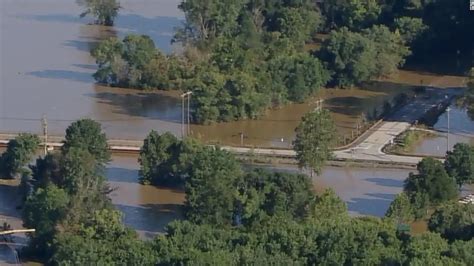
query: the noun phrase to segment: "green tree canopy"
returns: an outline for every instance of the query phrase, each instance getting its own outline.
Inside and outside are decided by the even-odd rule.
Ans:
[[[146,184],[179,186],[183,185],[185,180],[189,174],[189,168],[194,154],[201,150],[203,146],[192,139],[178,140],[175,136],[168,132],[160,135],[156,131],[152,131],[145,140],[140,152],[139,162],[141,167],[139,173],[141,182]]]
[[[347,210],[347,204],[338,197],[333,189],[326,189],[322,194],[317,196],[315,202],[313,212],[314,219],[318,221],[331,222],[335,220],[341,220],[349,218]]]
[[[335,139],[335,126],[328,110],[324,109],[323,110],[307,113],[303,118],[301,123],[296,129],[296,138],[293,144],[297,155],[297,159],[300,167],[307,167],[319,174],[326,160],[328,160],[331,156],[331,149]]]
[[[299,175],[283,173],[276,173],[261,169],[255,169],[246,174],[242,183],[235,188],[237,196],[237,208],[236,212],[237,224],[241,224],[252,227],[257,226],[264,221],[274,216],[285,217],[290,217],[296,220],[302,220],[310,215],[311,208],[314,204],[314,196],[311,181],[306,175]]]
[[[71,148],[83,149],[89,152],[101,166],[109,162],[111,156],[108,147],[106,135],[102,132],[101,125],[97,122],[91,119],[82,119],[72,123],[66,130],[66,135],[61,149],[63,154],[67,154]]]
[[[340,86],[350,86],[379,77],[391,75],[398,67],[403,65],[405,57],[409,55],[410,51],[406,46],[399,34],[393,33],[385,26],[375,26],[365,30],[361,33],[351,32],[346,28],[342,28],[336,31],[332,31],[328,39],[324,42],[319,55],[328,63],[329,69],[333,71],[333,84]]]
[[[23,208],[23,220],[25,228],[33,228],[36,230],[34,236],[30,240],[29,246],[28,248],[30,252],[39,256],[49,258],[53,252],[51,248],[54,236],[57,232],[57,224],[66,217],[69,198],[67,194],[64,190],[59,188],[54,185],[49,185],[44,188],[38,188],[26,201]]]
[[[234,216],[236,208],[236,193],[235,189],[242,180],[243,174],[240,166],[232,155],[225,151],[217,149],[208,148],[204,148],[193,156],[189,173],[189,177],[186,181],[185,185],[186,199],[185,205],[186,209],[186,215],[190,221],[197,223],[209,223],[217,225],[221,225],[232,224],[235,218]]]
[[[462,185],[467,184],[474,182],[474,148],[467,144],[459,143],[454,146],[453,151],[448,151],[445,162],[445,166],[446,170],[450,176],[454,178],[459,187],[462,187]]]
[[[32,159],[36,152],[38,148],[40,143],[40,139],[36,135],[25,133],[23,133],[8,142],[7,148],[5,152],[0,156],[0,178],[13,178],[20,173],[27,163]]]
[[[154,265],[157,259],[155,253],[147,242],[140,241],[134,231],[124,226],[121,220],[122,216],[119,211],[103,209],[95,212],[91,215],[90,219],[78,226],[77,231],[63,233],[58,235],[55,240],[55,252],[51,262],[61,265],[83,265],[87,264],[102,265],[115,265],[119,264],[130,265]]]
[[[405,248],[405,252],[407,257],[406,262],[410,265],[434,265],[440,263],[440,265],[453,265],[452,263],[447,264],[445,263],[452,261],[443,256],[444,253],[448,251],[449,247],[447,242],[438,234],[429,232],[415,237],[411,237]]]
[[[333,0],[323,1],[322,6],[323,13],[327,18],[328,26],[332,28],[335,27],[347,27],[352,30],[360,30],[376,23],[381,13],[381,7],[379,4],[380,1],[372,0],[349,0],[343,1]]]
[[[390,219],[393,219],[396,223],[401,224],[406,224],[414,220],[414,211],[409,198],[405,192],[404,194],[404,192],[397,195],[394,200],[390,205],[385,215],[387,217]]]
[[[84,12],[80,14],[80,17],[84,17],[88,15],[93,16],[96,20],[96,24],[104,25],[109,26],[113,26],[115,18],[117,17],[119,9],[121,8],[119,1],[115,0],[76,0],[77,3],[84,8],[86,8]]]
[[[408,17],[401,17],[396,19],[395,20],[395,27],[399,32],[404,41],[408,44],[412,44],[418,40],[427,32],[428,28],[423,22],[422,18]]]
[[[458,196],[456,186],[454,179],[449,176],[444,169],[443,164],[439,161],[433,158],[428,158],[423,159],[417,166],[418,174],[411,173],[407,180],[405,182],[405,190],[409,196],[420,193],[428,195],[429,201],[434,204],[438,204],[455,198]]]
[[[471,240],[474,236],[474,205],[470,204],[463,204],[454,202],[443,205],[436,209],[436,210],[432,215],[429,221],[429,229],[434,232],[439,233],[445,238],[451,241],[458,240]]]
[[[376,77],[381,77],[388,76],[394,73],[399,67],[403,66],[406,57],[410,54],[410,50],[405,46],[405,42],[399,34],[391,32],[388,27],[384,26],[376,25],[363,31],[364,35],[375,43],[377,54],[375,58],[375,72],[372,74]]]

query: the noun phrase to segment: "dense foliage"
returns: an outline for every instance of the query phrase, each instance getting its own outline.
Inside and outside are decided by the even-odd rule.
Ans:
[[[183,141],[179,140],[172,134],[167,132],[161,135],[154,131],[152,131],[146,138],[140,152],[140,156],[138,160],[141,166],[139,173],[141,182],[145,184],[164,185],[179,186],[183,185],[186,177],[188,176],[190,161],[196,152],[202,149],[202,145],[191,139],[187,139]]]
[[[405,180],[404,190],[407,194],[414,207],[416,217],[419,218],[423,217],[430,206],[436,206],[444,202],[455,199],[458,195],[457,185],[453,177],[449,176],[441,162],[433,158],[427,158],[423,159],[417,166],[418,174],[410,173],[409,177]]]
[[[464,204],[455,202],[451,202],[443,205],[436,209],[436,210],[432,215],[429,221],[429,226],[430,230],[441,234],[445,238],[451,241],[458,240],[471,240],[474,236],[474,204]]]
[[[183,0],[179,6],[185,15],[185,23],[176,31],[173,41],[182,44],[183,52],[178,55],[165,55],[156,48],[152,40],[147,36],[130,35],[121,40],[114,38],[104,41],[91,52],[100,67],[94,76],[98,82],[116,86],[150,89],[193,91],[193,120],[198,123],[206,123],[257,118],[267,109],[291,102],[303,102],[326,84],[344,87],[351,87],[378,78],[390,76],[410,58],[414,63],[426,63],[426,57],[434,53],[464,62],[472,58],[473,42],[468,29],[474,25],[474,19],[469,14],[467,3],[462,0],[404,1],[349,0],[345,1],[279,1],[241,0],[235,1],[199,0]],[[106,3],[114,1],[86,1],[93,3]],[[329,37],[323,42],[320,37],[327,33]]]
[[[113,26],[115,18],[118,14],[118,12],[121,7],[119,1],[115,0],[77,0],[75,1],[86,10],[80,14],[80,17],[91,16],[95,18],[95,23],[100,25]]]
[[[293,144],[296,152],[296,156],[300,167],[307,167],[319,174],[324,164],[331,156],[331,149],[335,139],[335,126],[328,110],[312,111],[303,116],[302,121],[296,129],[296,138]]]
[[[450,229],[447,227],[459,226],[459,223],[465,223],[468,229],[471,223],[471,207],[458,204],[453,202],[459,195],[459,191],[464,184],[472,183],[472,166],[474,159],[472,155],[473,147],[467,144],[459,143],[455,145],[453,150],[447,152],[444,165],[438,160],[431,158],[424,158],[418,165],[418,174],[411,173],[405,181],[404,192],[398,195],[391,204],[385,216],[391,218],[399,224],[406,224],[416,219],[426,219],[429,211],[434,209],[435,211],[430,221],[430,230],[440,233],[445,237],[451,240],[448,230],[459,230],[457,229]],[[473,237],[468,234],[464,240],[470,240]],[[459,235],[456,239],[460,239]]]
[[[40,139],[35,135],[26,133],[22,133],[14,139],[8,142],[6,151],[0,156],[0,178],[14,178],[23,171],[25,166],[32,159],[38,148],[40,143]]]
[[[35,255],[50,264],[69,265],[151,265],[220,264],[231,265],[251,264],[372,265],[429,265],[438,264],[472,265],[473,235],[472,207],[455,203],[444,204],[458,192],[454,179],[448,176],[441,163],[432,159],[424,159],[418,167],[419,175],[411,174],[406,183],[406,192],[395,199],[387,214],[388,219],[366,217],[350,218],[345,204],[331,189],[315,195],[311,179],[306,175],[272,172],[261,169],[244,169],[233,155],[216,147],[205,147],[191,140],[180,141],[171,135],[151,132],[146,140],[140,156],[142,178],[150,178],[150,183],[165,177],[162,181],[184,183],[186,197],[185,208],[186,220],[172,222],[166,229],[166,234],[158,236],[154,241],[141,241],[133,231],[122,224],[120,213],[112,207],[107,195],[110,191],[103,176],[104,154],[94,149],[96,141],[82,142],[71,141],[80,138],[78,132],[90,132],[90,140],[101,139],[101,130],[71,130],[77,127],[90,128],[76,121],[69,127],[69,145],[60,152],[47,154],[32,167],[32,191],[28,196],[23,208],[24,226],[37,229],[31,236],[26,254]],[[439,206],[430,218],[429,227],[432,232],[413,237],[399,230],[397,224],[410,222],[418,199],[424,199],[426,204]]]
[[[101,265],[124,264],[128,265],[137,263],[151,265],[156,259],[149,245],[138,240],[136,233],[132,230],[125,227],[121,221],[121,214],[113,208],[107,195],[110,191],[103,175],[103,168],[110,157],[107,147],[105,136],[101,131],[100,124],[86,118],[73,123],[66,131],[66,139],[61,152],[49,154],[42,158],[37,159],[36,165],[32,166],[32,178],[29,182],[33,189],[27,196],[23,208],[24,227],[37,229],[30,237],[29,244],[25,251],[28,255],[37,257],[50,264],[59,265],[82,265],[86,264]]]
[[[61,148],[62,153],[66,154],[73,148],[81,149],[86,151],[90,153],[99,164],[103,165],[110,160],[110,152],[108,149],[107,139],[105,133],[102,132],[101,125],[97,122],[93,120],[89,119],[82,119],[72,123],[66,130],[66,134],[65,139]]]
[[[349,86],[380,77],[388,76],[393,73],[399,67],[403,65],[404,59],[410,52],[400,35],[392,32],[386,26],[374,26],[359,33],[350,31],[346,28],[342,28],[336,31],[332,31],[329,37],[324,43],[320,52],[323,59],[329,64],[329,68],[334,72],[333,82],[339,86]]]
[[[460,188],[465,184],[474,183],[474,148],[470,145],[462,143],[459,143],[454,146],[453,150],[448,152],[445,162],[445,168],[449,175],[455,178],[456,182]]]

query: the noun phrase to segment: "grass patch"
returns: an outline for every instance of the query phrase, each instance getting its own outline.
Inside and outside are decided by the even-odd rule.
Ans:
[[[417,144],[427,137],[432,137],[436,135],[431,132],[420,130],[407,130],[395,138],[394,143],[390,145],[386,148],[386,152],[398,154],[407,154],[412,152]]]

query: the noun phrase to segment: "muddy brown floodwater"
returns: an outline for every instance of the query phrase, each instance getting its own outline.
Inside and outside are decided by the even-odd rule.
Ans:
[[[474,144],[474,122],[468,115],[466,109],[461,107],[452,106],[450,107],[449,122],[450,120],[449,127],[450,131],[449,138],[449,150],[451,150],[456,143],[461,143]],[[413,150],[413,153],[418,154],[440,156],[444,156],[448,148],[447,130],[448,128],[448,116],[446,112],[440,116],[437,122],[434,126],[434,129],[445,132],[432,137],[427,137],[416,145]]]
[[[110,138],[143,139],[150,130],[167,131],[180,134],[181,104],[175,93],[149,93],[128,89],[112,88],[96,85],[91,75],[96,69],[94,60],[89,54],[89,50],[102,40],[111,36],[122,37],[130,33],[150,35],[160,49],[168,53],[180,49],[169,45],[174,29],[183,22],[183,15],[177,8],[178,0],[121,0],[122,9],[113,28],[90,25],[91,19],[79,19],[80,9],[73,0],[51,0],[47,1],[25,0],[2,0],[0,4],[0,76],[0,131],[17,132],[21,131],[40,132],[40,120],[43,114],[47,115],[49,131],[53,134],[63,134],[65,128],[73,121],[82,117],[89,117],[101,122]],[[437,83],[441,86],[449,86],[454,83],[459,83],[460,77],[443,77],[441,83],[439,75],[409,71],[401,71],[388,80],[377,81],[360,89],[346,90],[326,90],[306,103],[290,105],[277,110],[268,111],[260,120],[231,122],[207,126],[193,126],[192,131],[195,136],[207,142],[231,144],[240,144],[240,132],[244,134],[244,145],[259,146],[288,147],[294,136],[294,129],[303,114],[313,109],[315,100],[320,97],[326,98],[325,107],[331,111],[338,127],[338,134],[348,136],[355,127],[363,112],[369,112],[382,104],[383,100],[407,89],[412,85]]]

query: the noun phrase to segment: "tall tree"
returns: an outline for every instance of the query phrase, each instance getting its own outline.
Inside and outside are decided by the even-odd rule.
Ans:
[[[31,236],[28,248],[29,253],[42,258],[49,258],[54,252],[52,248],[53,244],[53,239],[59,228],[57,226],[60,221],[66,217],[67,213],[67,209],[69,202],[69,198],[66,192],[54,185],[49,185],[44,188],[38,188],[26,201],[23,208],[23,218],[24,226],[28,228],[33,228],[36,230],[34,235]]]
[[[96,160],[100,165],[104,165],[109,162],[111,156],[107,142],[106,134],[102,132],[101,125],[97,122],[91,119],[85,118],[87,119],[81,119],[77,121],[72,123],[66,130],[66,135],[61,150],[63,154],[67,154],[69,150],[73,147],[79,149],[83,149],[89,152]]]
[[[394,220],[397,224],[406,224],[414,220],[414,211],[409,198],[406,193],[402,193],[397,195],[393,202],[390,205],[385,215],[387,217]]]
[[[337,31],[332,31],[328,39],[323,44],[321,51],[322,58],[328,63],[328,67],[334,72],[333,81],[337,86],[351,86],[355,84],[359,84],[364,81],[368,81],[375,76],[376,68],[375,62],[376,62],[377,51],[376,44],[371,40],[359,33],[350,32],[347,28],[343,28]]]
[[[433,158],[427,157],[422,160],[417,166],[418,174],[410,173],[409,177],[405,180],[404,190],[410,198],[411,202],[414,204],[414,208],[423,209],[427,208],[430,204],[435,206],[439,204],[456,198],[458,194],[457,187],[454,178],[450,177],[446,172],[443,165],[440,161]]]
[[[327,0],[322,3],[322,9],[324,14],[327,18],[328,25],[330,28],[341,27],[347,27],[353,30],[360,30],[364,28],[369,27],[375,23],[376,23],[381,13],[381,7],[379,4],[380,1],[372,0],[346,0],[342,1],[338,0]]]
[[[115,0],[75,0],[79,5],[85,8],[84,12],[80,14],[81,18],[89,15],[95,18],[97,24],[108,26],[113,26],[115,18],[117,17],[119,9],[121,8],[119,1]]]
[[[201,42],[213,39],[220,36],[229,36],[237,31],[239,25],[237,20],[241,11],[241,10],[246,2],[245,0],[225,0],[221,1],[211,0],[183,0],[178,7],[185,13],[186,21],[184,28],[180,29],[175,37],[175,41],[180,41],[185,43],[190,42]]]
[[[445,166],[446,170],[450,176],[454,178],[460,189],[464,184],[468,184],[474,182],[474,148],[468,144],[458,143],[454,147],[452,151],[448,151],[445,162]]]
[[[422,37],[428,30],[428,26],[424,24],[422,18],[406,17],[401,17],[394,20],[395,28],[396,28],[405,42],[406,43],[411,45]]]
[[[7,178],[13,178],[20,173],[23,168],[33,157],[40,144],[40,139],[35,135],[26,133],[22,133],[14,139],[9,141],[7,146],[7,150],[0,156],[0,178],[4,177]]]
[[[326,189],[322,194],[317,196],[315,201],[313,213],[314,218],[319,221],[331,222],[335,220],[340,220],[349,218],[347,210],[347,206],[345,202],[340,199],[336,194],[334,190],[330,189]]]
[[[434,232],[439,233],[445,238],[451,241],[458,240],[471,240],[474,236],[474,205],[470,204],[464,204],[456,202],[452,202],[443,205],[436,209],[436,210],[429,219],[429,229]]]
[[[318,174],[320,174],[325,161],[331,157],[331,149],[335,139],[335,126],[328,110],[324,109],[323,110],[315,111],[308,113],[303,117],[301,123],[296,129],[296,138],[293,144],[300,167],[307,167]]]
[[[376,25],[363,31],[364,35],[375,43],[377,54],[375,58],[375,68],[374,77],[382,77],[391,75],[400,67],[405,63],[405,59],[410,53],[410,51],[402,38],[399,34],[391,32],[388,27],[381,25]]]
[[[196,154],[192,159],[189,176],[185,184],[186,200],[185,204],[186,208],[186,215],[190,221],[197,223],[209,223],[217,225],[229,225],[234,222],[236,210],[236,198],[235,189],[241,181],[243,175],[242,170],[239,164],[232,155],[225,151],[211,148],[206,148]]]

